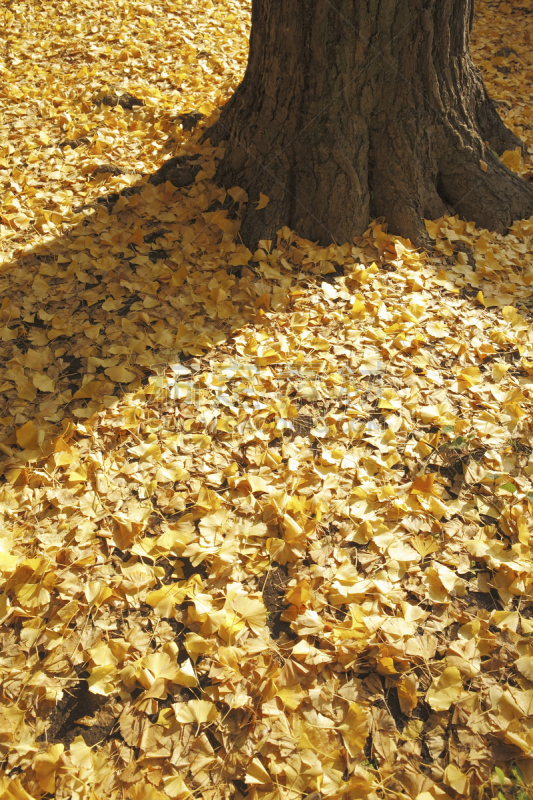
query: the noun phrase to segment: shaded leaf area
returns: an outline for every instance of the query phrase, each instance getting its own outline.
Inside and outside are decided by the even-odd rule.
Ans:
[[[145,105],[144,101],[143,101],[127,92],[119,94],[114,93],[106,94],[102,97],[97,97],[94,102],[98,105],[102,104],[109,107],[114,107],[119,106],[124,109],[131,110],[136,107]]]
[[[426,222],[434,249],[421,253],[376,221],[358,240],[322,249],[285,227],[252,254],[239,240],[240,215],[248,200],[245,186],[223,191],[211,181],[222,152],[199,141],[242,75],[246,61],[247,3],[156,3],[27,6],[13,3],[2,9],[3,135],[0,176],[5,185],[1,215],[0,408],[0,638],[0,800],[58,798],[257,800],[518,798],[531,795],[533,657],[532,456],[533,354],[531,303],[533,220],[518,221],[505,238],[454,217]],[[529,2],[479,4],[473,52],[507,123],[531,148]],[[528,155],[507,152],[502,158],[527,179],[532,169]],[[131,108],[104,99],[129,95],[145,103]]]

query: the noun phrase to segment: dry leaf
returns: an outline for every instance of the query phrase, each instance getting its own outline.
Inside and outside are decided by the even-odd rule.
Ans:
[[[426,700],[434,711],[444,711],[449,709],[451,705],[457,701],[461,695],[463,689],[461,676],[459,670],[455,667],[447,667],[437,679],[434,679],[426,695]]]
[[[210,722],[216,719],[218,713],[215,705],[209,701],[203,700],[192,700],[186,703],[176,703],[172,705],[174,709],[177,721],[183,724],[190,723],[195,723],[198,727],[203,723]]]

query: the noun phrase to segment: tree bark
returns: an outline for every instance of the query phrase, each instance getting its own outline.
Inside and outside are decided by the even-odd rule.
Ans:
[[[468,51],[475,0],[253,0],[249,60],[243,81],[204,138],[227,147],[216,177],[225,187],[240,186],[248,192],[250,198],[242,216],[241,237],[252,248],[261,239],[272,239],[283,224],[322,244],[342,243],[363,232],[372,218],[384,216],[391,231],[421,244],[425,239],[424,218],[436,218],[447,212],[457,213],[481,226],[503,232],[515,219],[533,215],[533,188],[499,162],[490,148],[499,153],[520,143],[500,120]],[[254,207],[261,191],[271,199],[262,211]]]

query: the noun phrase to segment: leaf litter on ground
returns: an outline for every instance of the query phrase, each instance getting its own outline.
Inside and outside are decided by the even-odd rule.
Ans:
[[[244,202],[269,203],[265,195],[249,198],[241,186],[225,192],[212,181],[222,151],[199,140],[237,85],[245,68],[250,5],[245,2],[11,3],[3,8],[0,276],[2,532],[0,536],[1,738],[0,798],[240,799],[406,798],[527,797],[533,780],[532,444],[533,343],[531,313],[533,219],[516,222],[505,237],[450,216],[426,224],[435,249],[423,254],[376,222],[352,243],[322,249],[285,228],[253,253],[238,242],[239,212]],[[529,0],[516,4],[479,2],[472,51],[506,122],[532,149],[530,91],[532,69]],[[531,180],[531,158],[513,150],[500,157],[507,166]],[[158,182],[149,179],[169,158],[177,159]]]

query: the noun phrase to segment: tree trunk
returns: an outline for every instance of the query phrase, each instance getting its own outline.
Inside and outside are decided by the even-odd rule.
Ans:
[[[521,142],[504,126],[486,92],[481,75],[474,66],[468,49],[475,0],[253,0],[249,61],[243,81],[204,138],[227,146],[216,177],[225,187],[240,186],[248,192],[250,198],[242,216],[241,237],[252,248],[261,239],[272,239],[283,224],[322,244],[341,243],[363,233],[370,219],[385,216],[390,230],[421,244],[425,238],[424,218],[436,218],[448,210],[489,229],[504,231],[513,220],[533,214],[533,188],[499,162],[489,148],[500,152]],[[254,207],[261,191],[270,199],[262,211]]]

